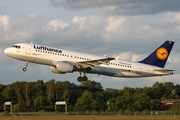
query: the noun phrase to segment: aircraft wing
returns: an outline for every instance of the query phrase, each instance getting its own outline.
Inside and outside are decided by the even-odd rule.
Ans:
[[[111,58],[109,57],[107,58],[94,60],[88,61],[75,62],[74,65],[79,68],[89,68],[87,67],[93,68],[95,66],[100,66],[98,65],[103,64],[108,65],[108,62],[115,59],[116,58]]]

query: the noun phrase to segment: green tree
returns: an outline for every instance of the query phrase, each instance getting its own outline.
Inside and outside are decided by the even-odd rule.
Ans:
[[[175,112],[176,113],[180,113],[180,101],[175,101],[172,106],[170,110],[171,111]]]
[[[53,80],[48,80],[50,81],[46,82],[45,86],[46,84],[46,89],[47,99],[48,104],[49,102],[49,107],[52,109],[54,109],[54,104],[56,101],[56,85],[55,80],[51,79]]]
[[[99,82],[92,81],[88,80],[89,81],[83,82],[82,81],[81,86],[85,89],[92,92],[101,91],[102,93],[103,89],[103,88]]]
[[[42,109],[46,108],[46,106],[47,104],[48,106],[47,101],[46,86],[42,80],[38,80],[38,81],[34,83],[34,91],[36,91],[34,96],[33,99],[34,97],[33,102],[35,110],[36,111],[42,110]]]
[[[2,95],[5,99],[4,103],[6,101],[10,101],[14,103],[17,103],[17,99],[14,87],[12,86],[14,85],[7,85],[2,92]]]
[[[92,93],[87,91],[88,90],[85,90],[80,98],[79,97],[75,105],[74,110],[80,112],[84,113],[84,112],[88,110],[91,111],[92,110],[92,106],[91,105],[93,100],[92,99]]]
[[[13,83],[9,85],[0,85],[0,111],[3,111],[3,105],[5,101],[10,101],[14,104],[13,109],[18,112],[25,111],[37,111],[41,110],[50,111],[54,111],[54,103],[57,101],[66,101],[68,104],[68,110],[82,112],[88,114],[93,113],[91,114],[96,114],[101,111],[106,112],[110,112],[124,114],[129,114],[138,113],[138,111],[145,112],[156,109],[175,111],[179,111],[179,102],[177,101],[170,107],[162,107],[160,104],[162,100],[166,99],[179,98],[180,94],[180,85],[175,85],[171,82],[160,83],[158,82],[154,83],[152,87],[136,88],[125,87],[121,90],[110,88],[106,88],[105,91],[99,82],[97,82],[88,80],[87,82],[82,82],[81,85],[76,85],[67,81],[62,82],[60,81],[56,81],[52,79],[45,83],[41,80],[37,80],[36,82],[30,82],[18,81]],[[109,107],[108,103],[109,101]]]
[[[4,85],[0,84],[0,112],[2,112],[4,108],[3,103],[4,105],[5,98],[2,94],[3,90],[7,87]]]

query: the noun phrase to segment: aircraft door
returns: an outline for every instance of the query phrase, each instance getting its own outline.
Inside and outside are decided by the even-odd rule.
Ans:
[[[31,55],[31,49],[32,45],[30,44],[26,46],[26,50],[25,54]]]

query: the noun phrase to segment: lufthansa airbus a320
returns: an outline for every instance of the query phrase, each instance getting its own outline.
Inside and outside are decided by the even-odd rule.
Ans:
[[[136,62],[131,62],[120,60],[116,60],[115,58],[111,57],[105,57],[88,54],[78,52],[70,51],[62,49],[50,47],[42,45],[38,45],[31,43],[21,43],[15,44],[11,47],[5,49],[4,52],[6,55],[12,58],[23,61],[25,62],[25,66],[22,71],[27,71],[28,62],[50,66],[53,73],[61,74],[77,72],[80,76],[76,79],[80,82],[89,80],[88,79],[86,75],[88,73],[92,74],[105,75],[115,77],[126,77],[128,78],[147,77],[159,76],[172,75],[174,70],[165,68],[164,67],[169,56],[174,43],[173,41],[165,41],[164,43],[148,56],[144,59],[140,61]]]

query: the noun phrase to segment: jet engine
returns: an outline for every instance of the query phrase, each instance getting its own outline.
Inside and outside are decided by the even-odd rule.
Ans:
[[[51,68],[51,72],[58,74],[63,74],[61,73],[56,69],[57,68],[52,66]],[[65,74],[65,73],[64,72],[64,74]]]
[[[71,64],[67,62],[65,62],[59,61],[58,63],[57,61],[56,67],[51,67],[51,71],[55,73],[61,74],[64,73],[69,73],[73,72],[73,70],[74,66]]]

